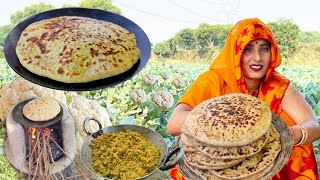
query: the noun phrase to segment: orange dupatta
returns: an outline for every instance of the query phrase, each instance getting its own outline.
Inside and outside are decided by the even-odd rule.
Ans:
[[[206,99],[227,94],[236,92],[249,93],[245,83],[244,76],[241,67],[241,55],[246,45],[250,42],[256,39],[265,39],[271,43],[271,49],[272,57],[267,72],[260,85],[259,92],[254,95],[269,104],[271,111],[277,114],[290,126],[296,124],[282,109],[281,102],[285,92],[290,82],[287,78],[275,71],[275,68],[281,64],[281,59],[280,50],[271,32],[263,22],[256,18],[241,20],[230,30],[224,47],[218,57],[212,63],[209,70],[200,75],[192,84],[186,93],[181,98],[178,104],[183,103],[188,105],[193,108],[198,104]],[[305,179],[316,180],[319,176],[317,169],[317,163],[315,157],[313,144],[294,146],[291,156],[289,160],[282,170],[275,176],[271,179],[281,179],[285,180],[292,179]],[[173,179],[184,179],[182,178],[175,178],[182,175],[173,170],[177,176],[172,176]],[[171,170],[169,174],[173,174]]]

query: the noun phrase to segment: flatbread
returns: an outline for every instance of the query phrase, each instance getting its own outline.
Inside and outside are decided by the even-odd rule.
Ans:
[[[183,144],[185,145],[194,147],[203,145],[203,143],[198,141],[195,139],[183,133],[181,133],[180,136],[179,141]]]
[[[62,16],[32,23],[23,31],[16,47],[16,53],[22,66],[34,73],[41,76],[47,77],[54,80],[66,83],[83,83],[106,78],[120,74],[130,69],[138,60],[140,56],[140,52],[137,46],[135,35],[122,27],[112,23],[89,18],[73,16]]]
[[[181,132],[192,137],[201,142],[212,145],[219,146],[240,146],[247,145],[261,138],[268,130],[271,124],[272,116],[271,110],[265,102],[253,96],[241,93],[233,93],[213,98],[206,100],[198,105],[190,112],[190,116],[186,119],[182,127]]]
[[[187,152],[198,152],[197,148],[189,146],[184,146],[184,151]]]
[[[184,144],[180,141],[181,137],[180,135],[178,139],[178,144],[179,146],[183,146],[184,147],[184,151],[187,152],[197,152],[198,151],[195,147],[189,146],[185,144]]]
[[[253,175],[262,171],[271,165],[275,160],[277,156],[281,149],[281,145],[279,136],[276,129],[272,125],[272,131],[269,138],[267,143],[260,152],[254,155],[247,158],[241,162],[231,167],[219,170],[209,170],[216,176],[226,179],[239,179],[248,177]]]
[[[275,161],[273,162],[269,165],[270,166],[260,172],[257,173],[252,175],[245,178],[242,179],[244,180],[255,180],[259,179],[260,180],[266,180],[270,178],[265,178],[265,175],[271,170],[274,165]]]
[[[199,152],[186,152],[184,158],[185,156],[185,161],[190,165],[198,169],[221,169],[229,167],[239,163],[245,159],[234,159],[236,160],[228,159],[223,159],[225,160],[219,159],[214,159],[207,156]]]
[[[190,170],[199,177],[203,180],[228,180],[224,178],[222,178],[217,176],[209,170],[207,169],[198,169],[191,166],[187,164],[186,165],[189,169]],[[274,162],[272,162],[268,167],[260,172],[257,173],[244,178],[238,178],[238,180],[266,180],[270,178],[265,178],[265,175],[271,170],[274,165]]]
[[[267,133],[257,140],[252,143],[249,144],[244,146],[232,146],[234,147],[228,146],[229,147],[216,146],[200,145],[196,146],[196,147],[200,153],[201,152],[211,158],[222,159],[243,159],[243,158],[251,156],[259,152],[264,146],[267,142],[270,132],[268,131]]]
[[[32,121],[47,121],[52,119],[55,117],[60,113],[61,109],[60,105],[59,105],[58,101],[53,98],[43,97],[38,97],[40,98],[36,98],[28,102],[23,108],[23,115],[28,119]]]

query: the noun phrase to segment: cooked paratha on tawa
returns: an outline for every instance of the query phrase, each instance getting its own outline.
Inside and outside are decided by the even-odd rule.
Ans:
[[[41,76],[47,77],[54,80],[66,83],[83,83],[110,77],[120,74],[130,69],[138,60],[140,56],[140,52],[137,46],[135,35],[122,27],[112,23],[89,18],[73,16],[62,16],[32,23],[23,31],[16,47],[16,53],[22,66],[34,73]]]
[[[219,146],[240,146],[247,145],[257,140],[267,132],[271,124],[272,116],[271,110],[267,104],[259,99],[253,96],[241,93],[234,93],[209,99],[197,105],[190,113],[191,113],[185,121],[182,127],[181,132],[192,137],[201,142],[212,145]]]
[[[23,115],[28,119],[34,121],[47,121],[52,119],[58,115],[60,113],[61,109],[60,105],[59,105],[58,101],[53,98],[43,97],[39,97],[30,101],[25,105],[24,106],[22,112],[23,110]]]

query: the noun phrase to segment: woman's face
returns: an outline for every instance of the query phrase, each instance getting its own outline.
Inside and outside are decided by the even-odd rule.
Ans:
[[[267,41],[263,39],[258,39],[249,43],[245,48],[242,55],[241,66],[242,69],[245,77],[247,79],[257,80],[258,79],[260,80],[266,73],[268,69],[271,59],[271,50],[270,43]]]

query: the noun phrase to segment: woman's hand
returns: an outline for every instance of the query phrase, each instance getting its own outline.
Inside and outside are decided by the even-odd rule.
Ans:
[[[320,137],[320,128],[316,118],[312,111],[311,107],[309,105],[304,98],[294,87],[290,85],[287,90],[283,98],[282,103],[282,109],[292,118],[297,125],[295,125],[291,127],[291,130],[294,136],[294,144],[295,144],[299,143],[303,136],[302,134],[302,130],[297,126],[298,124],[299,125],[306,130],[306,134],[307,138],[306,139],[302,144],[308,144],[313,142],[319,139]]]
[[[179,135],[183,124],[188,115],[189,115],[192,108],[186,104],[180,104],[176,106],[168,121],[167,128],[167,133],[173,135]]]

